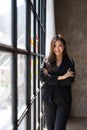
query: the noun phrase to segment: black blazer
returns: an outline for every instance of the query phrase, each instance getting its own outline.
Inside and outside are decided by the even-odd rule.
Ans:
[[[71,103],[72,99],[71,94],[71,85],[74,81],[75,76],[74,78],[72,78],[70,77],[63,80],[58,80],[58,76],[61,76],[65,74],[70,67],[72,71],[75,72],[75,70],[74,61],[68,58],[65,59],[63,58],[62,62],[59,67],[57,66],[53,66],[52,71],[53,72],[49,72],[48,70],[48,75],[45,75],[43,72],[43,68],[47,68],[46,67],[48,63],[47,58],[45,58],[42,63],[42,65],[40,71],[40,79],[43,83],[44,81],[44,84],[42,88],[42,97],[45,102],[50,102],[54,103],[53,102],[57,104]]]

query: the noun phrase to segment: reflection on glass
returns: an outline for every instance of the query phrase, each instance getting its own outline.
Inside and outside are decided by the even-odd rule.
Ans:
[[[11,45],[11,11],[12,13],[11,8],[11,0],[0,0],[0,43],[4,44]]]
[[[36,11],[38,15],[38,0],[36,0]]]
[[[33,81],[34,83],[34,74],[33,76],[34,68],[34,60],[32,55],[31,57],[31,99],[33,97],[34,85]]]
[[[34,102],[31,106],[31,130],[34,130]]]
[[[18,80],[18,114],[21,114],[23,111],[25,107],[26,99],[26,57],[23,55],[18,55],[18,76],[17,74],[18,78],[17,76]]]
[[[40,96],[39,100],[40,98],[40,117],[42,117],[42,112],[45,110],[42,109],[43,107],[42,94],[42,90],[40,88],[40,93],[39,98]]]
[[[38,57],[36,57],[36,91],[38,88]]]
[[[31,14],[31,51],[34,51],[34,15],[32,11]]]
[[[20,48],[25,49],[26,48],[25,45],[26,45],[25,42],[25,33],[26,29],[25,31],[26,25],[26,16],[25,18],[26,11],[25,4],[25,0],[17,0],[17,26],[18,24],[17,29],[17,33],[18,31],[17,36],[17,47]]]
[[[38,120],[38,96],[36,96],[36,128],[37,130],[39,125]]]
[[[44,5],[42,3],[41,12],[41,21],[44,26],[44,21],[45,23],[44,19],[45,21],[44,13],[45,15],[44,10],[45,12],[44,7]]]
[[[18,130],[27,130],[26,125],[26,115],[25,117],[22,121],[18,128]]]
[[[31,0],[32,4],[34,0]]]
[[[36,21],[36,53],[38,53],[38,21]]]
[[[12,86],[11,81],[11,76],[12,78],[11,71],[11,62],[12,58],[11,60],[11,55],[10,53],[0,52],[0,123],[1,121],[0,126],[0,130],[7,130],[12,124],[11,119],[12,121],[11,117],[12,115],[12,111],[11,107],[12,105],[12,101],[11,86]]]

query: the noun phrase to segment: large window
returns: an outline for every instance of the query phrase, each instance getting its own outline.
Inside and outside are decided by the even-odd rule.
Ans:
[[[1,122],[0,126],[0,130],[43,130],[43,104],[41,96],[41,83],[39,79],[39,75],[41,62],[45,55],[45,41],[46,27],[45,23],[46,11],[46,0],[0,0],[0,122]]]
[[[6,129],[8,127],[12,125],[12,106],[11,108],[12,104],[12,92],[11,94],[12,81],[11,76],[12,78],[12,66],[11,68],[12,64],[12,57],[11,53],[8,53],[0,51],[0,121],[2,122],[0,126],[0,130],[2,130],[2,128]]]
[[[8,1],[2,0],[4,1],[0,0],[0,43],[10,45],[12,44],[11,39],[11,10],[12,12],[11,7],[11,0],[6,0]]]
[[[17,60],[18,65],[17,63],[18,72],[17,75],[18,82],[17,86],[18,92],[18,114],[22,113],[24,111],[26,104],[26,56],[22,55],[18,55]]]
[[[26,47],[25,41],[26,43],[25,38],[25,34],[26,28],[25,30],[26,26],[26,9],[25,0],[17,0],[17,47],[20,48],[25,49]]]

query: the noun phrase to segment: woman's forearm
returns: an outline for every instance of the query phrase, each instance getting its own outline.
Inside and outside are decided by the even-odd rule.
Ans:
[[[68,78],[71,77],[73,78],[75,76],[73,71],[70,71],[70,67],[67,72],[63,75],[62,76],[58,76],[58,80],[63,80]]]
[[[58,76],[58,80],[64,80],[65,78],[64,74],[63,76]]]

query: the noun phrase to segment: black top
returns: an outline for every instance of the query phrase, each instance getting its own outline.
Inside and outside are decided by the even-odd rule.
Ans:
[[[63,80],[58,80],[58,76],[61,76],[65,74],[70,67],[71,69],[71,71],[75,72],[74,61],[68,58],[67,59],[63,59],[61,64],[59,65],[61,66],[53,66],[52,68],[52,72],[49,72],[48,70],[48,75],[45,75],[43,72],[43,68],[47,68],[46,67],[48,63],[48,59],[46,58],[45,58],[42,63],[41,69],[40,72],[40,78],[43,83],[44,81],[44,84],[42,88],[42,97],[45,102],[50,102],[54,103],[53,102],[57,104],[71,103],[72,99],[71,94],[71,85],[74,81],[74,78],[70,77]]]

